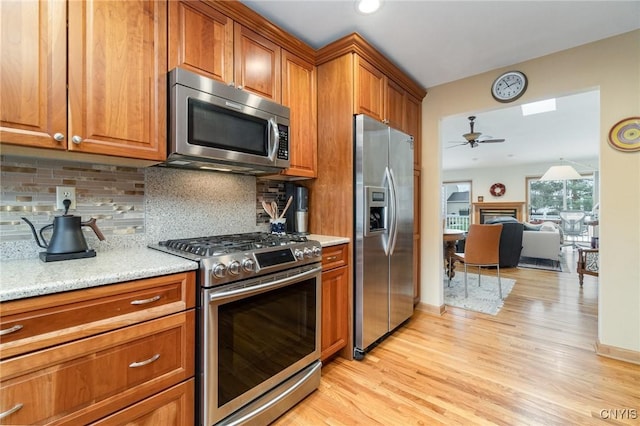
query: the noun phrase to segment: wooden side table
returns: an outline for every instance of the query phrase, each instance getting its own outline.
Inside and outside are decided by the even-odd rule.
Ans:
[[[465,232],[460,230],[448,229],[443,230],[444,256],[445,270],[449,280],[455,276],[455,261],[451,260],[456,251],[455,249],[456,241],[465,239]]]

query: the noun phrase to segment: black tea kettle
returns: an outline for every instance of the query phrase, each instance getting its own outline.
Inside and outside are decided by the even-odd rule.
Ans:
[[[67,215],[68,206],[65,202],[66,209],[64,215],[55,217],[53,223],[45,226],[39,230],[40,238],[32,223],[24,217],[21,218],[30,226],[37,244],[41,247],[46,249],[46,252],[40,252],[40,259],[46,262],[73,259],[92,257],[96,257],[96,252],[88,247],[81,228],[83,226],[89,226],[94,232],[99,240],[105,240],[104,236],[96,224],[96,219],[92,218],[85,222],[81,222],[81,216]],[[53,233],[50,241],[46,242],[43,231],[53,227]]]

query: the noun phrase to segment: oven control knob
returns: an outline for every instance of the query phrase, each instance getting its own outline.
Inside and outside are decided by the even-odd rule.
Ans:
[[[307,248],[304,248],[304,256],[308,258],[312,257],[312,253],[311,249]]]
[[[223,278],[226,274],[227,269],[225,265],[221,263],[216,263],[218,264],[215,264],[212,270],[214,277],[219,278]]]
[[[295,249],[294,251],[294,255],[296,259],[301,260],[304,258],[304,254],[302,250],[298,249]]]
[[[255,267],[255,262],[252,260],[248,258],[245,258],[242,262],[242,266],[245,271],[248,272],[254,271]]]
[[[228,272],[232,275],[238,275],[240,272],[240,262],[236,260],[235,260],[231,262],[228,267]]]
[[[316,246],[315,245],[312,249],[313,254],[316,258],[317,257],[321,256],[322,251],[320,247]]]

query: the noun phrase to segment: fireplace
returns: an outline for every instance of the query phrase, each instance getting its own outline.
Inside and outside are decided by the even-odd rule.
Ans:
[[[523,202],[480,202],[478,203],[473,203],[473,223],[480,223],[478,224],[486,223],[487,221],[496,217],[505,217],[503,216],[513,217],[522,223],[525,203]]]

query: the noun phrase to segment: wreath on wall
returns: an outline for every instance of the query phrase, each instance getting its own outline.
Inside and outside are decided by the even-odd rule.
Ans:
[[[504,195],[506,191],[505,185],[501,183],[495,183],[490,187],[490,191],[491,195],[495,197],[499,197]]]

